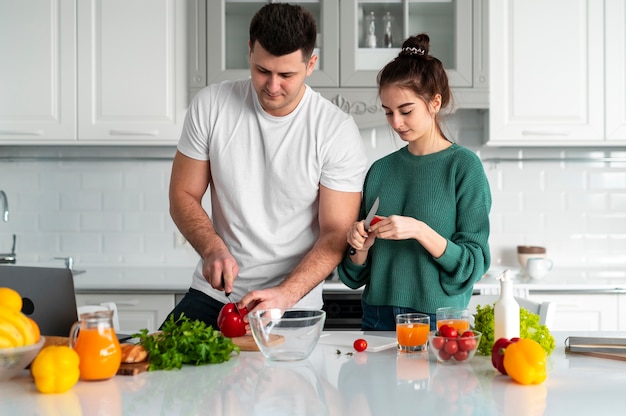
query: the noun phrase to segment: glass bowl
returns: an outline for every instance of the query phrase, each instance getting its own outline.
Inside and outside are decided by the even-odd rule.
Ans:
[[[474,356],[477,350],[480,340],[482,334],[476,330],[471,330],[475,336],[467,337],[458,337],[452,338],[441,336],[438,331],[430,331],[428,335],[428,349],[430,354],[435,356],[439,363],[448,364],[459,364],[469,362]]]
[[[4,348],[0,349],[0,380],[7,380],[12,378],[30,365],[30,364],[37,355],[45,343],[45,337],[41,336],[39,341],[37,343],[21,347],[9,348]]]
[[[252,334],[257,345],[265,357],[273,361],[296,361],[306,359],[317,345],[324,326],[326,314],[323,310],[311,309],[268,309],[250,312],[248,316]]]

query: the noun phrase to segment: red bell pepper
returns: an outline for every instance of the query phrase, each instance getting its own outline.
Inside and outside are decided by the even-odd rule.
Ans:
[[[511,344],[517,342],[521,338],[515,337],[510,339],[505,338],[501,338],[497,340],[494,344],[492,348],[492,352],[491,357],[493,367],[497,370],[504,375],[508,375],[506,369],[504,365],[504,357],[506,348]]]

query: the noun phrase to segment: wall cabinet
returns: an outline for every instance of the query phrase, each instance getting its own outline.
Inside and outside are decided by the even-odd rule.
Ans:
[[[6,0],[0,6],[0,54],[3,58],[0,80],[0,144],[154,144],[177,143],[187,105],[186,37],[187,2],[174,0],[139,0],[131,2],[120,0],[93,0],[76,2],[71,0],[28,2]]]
[[[120,325],[120,332],[130,334],[138,332],[145,327],[150,332],[155,331],[167,317],[174,307],[176,302],[176,294],[134,293],[114,293],[102,292],[100,293],[77,293],[76,298],[77,306],[90,305],[99,305],[105,302],[112,302],[116,303]]]
[[[431,54],[441,59],[448,71],[450,82],[454,92],[456,108],[488,108],[487,21],[487,0],[452,0],[448,2],[436,2],[425,0],[303,0],[294,2],[310,10],[316,18],[318,25],[318,67],[306,82],[355,117],[360,126],[385,124],[386,120],[377,102],[376,75],[383,66],[397,55],[404,39],[410,35],[425,32],[431,36]],[[240,79],[249,77],[247,42],[249,23],[255,12],[267,2],[266,0],[226,0],[218,2],[195,0],[191,9],[201,17],[190,22],[190,54],[199,58],[190,66],[191,94],[208,84],[230,79]],[[375,19],[372,38],[368,34],[368,18],[373,15]],[[390,22],[387,39],[392,41],[385,43],[386,21]],[[375,44],[366,41],[374,38]]]
[[[540,302],[548,301],[556,303],[556,313],[554,331],[616,331],[626,326],[626,318],[621,318],[624,316],[623,311],[620,315],[620,295],[616,294],[562,294],[534,293],[531,291],[529,299]]]
[[[527,0],[523,1],[505,0],[491,2],[489,14],[490,42],[489,54],[491,81],[490,85],[489,146],[613,146],[626,144],[626,7],[622,0],[548,0]]]

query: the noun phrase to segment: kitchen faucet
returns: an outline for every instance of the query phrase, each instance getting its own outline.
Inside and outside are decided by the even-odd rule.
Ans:
[[[8,197],[7,199],[6,193],[2,190],[0,190],[0,199],[2,202],[2,213],[3,211],[2,217],[4,222],[8,222],[9,216]]]
[[[12,237],[13,241],[11,253],[0,253],[0,264],[16,264],[16,256],[15,252],[16,242],[16,236],[14,233]],[[4,222],[8,222],[9,216],[9,212],[8,199],[5,192],[2,190],[0,190],[0,200],[2,203],[2,218]]]

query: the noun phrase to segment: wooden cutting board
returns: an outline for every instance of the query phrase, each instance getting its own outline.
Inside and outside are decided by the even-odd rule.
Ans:
[[[147,361],[136,363],[121,363],[120,367],[117,372],[117,375],[128,375],[133,376],[143,372],[147,371],[149,366],[149,362]]]
[[[245,336],[231,338],[234,344],[238,346],[242,351],[260,351],[252,335],[243,335]],[[284,342],[284,337],[281,335],[270,334],[270,338],[269,345],[276,345],[280,343]]]

